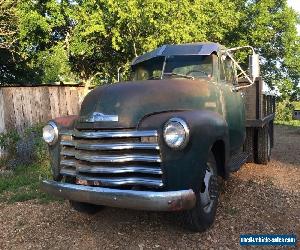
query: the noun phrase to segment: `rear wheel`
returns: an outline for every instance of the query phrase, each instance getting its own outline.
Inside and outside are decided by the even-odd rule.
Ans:
[[[219,194],[219,188],[217,168],[217,164],[213,153],[210,153],[209,158],[206,165],[205,175],[203,179],[199,184],[201,185],[199,192],[196,193],[196,204],[194,208],[183,213],[185,222],[188,228],[194,231],[201,232],[207,229],[213,224],[215,217],[217,206]]]
[[[102,209],[103,209],[103,206],[97,205],[86,203],[74,201],[69,201],[71,207],[78,212],[88,214],[94,214],[98,212]]]
[[[254,162],[254,136],[255,138],[254,128],[247,128],[246,131],[246,137],[244,145],[244,153],[245,151],[248,155],[247,162]]]
[[[257,140],[257,163],[262,164],[266,164],[270,161],[271,151],[271,138],[269,128],[270,127],[266,125],[265,127],[261,128],[258,129]]]

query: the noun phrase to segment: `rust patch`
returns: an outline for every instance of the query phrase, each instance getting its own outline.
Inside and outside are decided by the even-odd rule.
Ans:
[[[74,124],[75,120],[76,120],[80,117],[77,115],[69,115],[71,116],[66,116],[55,118],[54,121],[59,125],[63,127],[70,127]]]
[[[193,208],[196,202],[196,198],[193,192],[189,195],[184,197],[184,198],[182,197],[179,199],[172,200],[168,201],[168,206],[169,204],[170,211],[180,211],[185,209],[188,208],[190,209]]]

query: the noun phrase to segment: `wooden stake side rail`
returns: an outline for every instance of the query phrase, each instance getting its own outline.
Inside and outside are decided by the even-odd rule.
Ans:
[[[246,127],[263,127],[267,123],[271,122],[275,117],[275,110],[276,96],[265,93],[262,92],[263,87],[263,83],[262,78],[258,77],[256,80],[254,85],[248,88],[243,89],[242,91],[244,94],[246,109]],[[245,79],[241,79],[239,84],[244,85],[249,84]]]

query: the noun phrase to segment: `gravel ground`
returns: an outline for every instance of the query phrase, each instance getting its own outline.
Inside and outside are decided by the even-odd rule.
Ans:
[[[239,249],[239,235],[243,233],[276,233],[281,234],[296,233],[299,239],[300,230],[300,128],[275,127],[276,141],[271,162],[267,165],[246,164],[227,181],[222,192],[215,222],[212,228],[204,233],[192,233],[183,228],[177,214],[134,211],[122,209],[106,208],[97,214],[92,216],[82,215],[70,209],[67,202],[56,202],[49,204],[40,204],[34,201],[10,204],[0,204],[0,249],[118,249],[205,249]]]

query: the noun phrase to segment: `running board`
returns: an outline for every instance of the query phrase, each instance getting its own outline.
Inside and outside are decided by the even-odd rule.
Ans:
[[[230,172],[234,172],[239,170],[243,164],[247,162],[248,154],[246,152],[242,152],[242,153],[237,154],[233,156],[232,156],[231,160],[228,165],[229,167]]]

